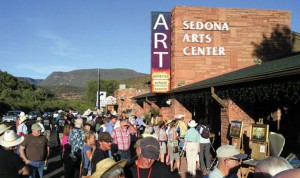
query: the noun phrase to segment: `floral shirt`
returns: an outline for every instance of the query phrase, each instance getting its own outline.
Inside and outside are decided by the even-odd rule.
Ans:
[[[80,129],[76,128],[75,128],[70,132],[68,141],[71,146],[71,152],[73,156],[75,156],[74,153],[78,153],[77,154],[81,155],[81,151],[84,144],[84,131]]]

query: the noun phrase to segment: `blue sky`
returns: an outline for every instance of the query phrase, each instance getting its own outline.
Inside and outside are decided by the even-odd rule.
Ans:
[[[282,0],[143,0],[91,0],[87,1],[81,0],[2,0],[0,3],[0,70],[5,71],[15,76],[30,77],[36,79],[43,79],[55,71],[69,71],[79,69],[83,69],[100,68],[104,69],[119,68],[127,68],[132,69],[138,72],[150,73],[150,17],[151,11],[163,11],[170,12],[176,5],[189,6],[220,7],[231,8],[248,8],[267,9],[290,10],[292,13],[291,30],[300,32],[300,26],[299,21],[300,13],[299,9],[300,5],[299,1],[291,0],[284,1]]]

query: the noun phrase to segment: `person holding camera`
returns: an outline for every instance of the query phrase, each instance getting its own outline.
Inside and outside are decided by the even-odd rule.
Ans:
[[[131,158],[130,149],[131,139],[130,135],[136,133],[136,130],[128,121],[124,120],[120,123],[120,127],[115,129],[112,133],[112,137],[114,141],[114,145],[115,143],[118,147],[118,154],[120,155],[121,159],[127,159],[129,163]]]

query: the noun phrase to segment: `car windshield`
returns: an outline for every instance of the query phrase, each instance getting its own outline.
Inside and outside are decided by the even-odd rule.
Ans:
[[[35,115],[36,113],[36,111],[33,111],[29,112],[29,115]]]
[[[19,115],[19,112],[9,112],[5,115],[10,116],[15,116]]]

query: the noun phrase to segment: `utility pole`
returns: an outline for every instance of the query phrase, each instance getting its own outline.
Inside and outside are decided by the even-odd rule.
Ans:
[[[97,97],[97,109],[100,109],[100,71],[98,67],[98,84]]]

